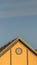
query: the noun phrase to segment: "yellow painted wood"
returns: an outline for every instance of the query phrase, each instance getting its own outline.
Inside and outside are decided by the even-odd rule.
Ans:
[[[0,57],[0,65],[10,65],[10,50],[8,51],[3,55]]]
[[[27,65],[27,48],[22,44],[20,44],[22,43],[18,41],[16,44],[16,45],[13,46],[11,50],[12,50],[12,65]],[[18,48],[18,47],[22,49],[22,53],[20,55],[16,54],[15,50]]]
[[[33,55],[33,51],[32,53],[29,49],[28,52],[28,65],[37,65],[37,57],[34,53]]]
[[[37,65],[37,56],[25,46],[23,45],[22,42],[19,41],[14,46],[11,47],[11,49],[9,49],[8,51],[4,53],[0,58],[0,65]],[[18,48],[21,48],[22,49],[22,53],[19,55],[15,51]],[[11,50],[11,56],[10,56],[10,50]],[[27,55],[27,50],[28,50],[28,55]],[[28,61],[28,64],[27,64]],[[10,58],[10,57],[12,57]],[[29,60],[27,61],[27,60]],[[11,62],[11,64],[10,63]],[[27,57],[28,56],[28,57]],[[11,60],[11,61],[10,60]]]

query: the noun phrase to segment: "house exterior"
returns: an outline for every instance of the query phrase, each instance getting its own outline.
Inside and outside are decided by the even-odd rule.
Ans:
[[[37,51],[33,49],[33,48],[29,46],[27,42],[22,39],[22,38],[19,37],[15,39],[10,42],[1,48],[0,49],[0,65],[37,65]]]

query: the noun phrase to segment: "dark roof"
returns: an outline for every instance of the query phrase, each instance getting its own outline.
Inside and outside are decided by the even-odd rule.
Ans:
[[[27,44],[28,43],[21,38],[19,37],[14,39],[13,40],[2,47],[0,49],[0,56],[1,56],[9,49],[19,40],[20,41],[30,50],[36,55],[37,55],[37,52],[31,47]]]
[[[11,42],[9,42],[9,43],[0,48],[0,52],[4,50],[7,46],[11,44]],[[12,43],[14,41],[13,39]],[[37,51],[37,49],[34,50]]]
[[[7,44],[0,48],[0,53],[2,51],[14,41],[16,39],[11,40],[13,41],[7,43]]]

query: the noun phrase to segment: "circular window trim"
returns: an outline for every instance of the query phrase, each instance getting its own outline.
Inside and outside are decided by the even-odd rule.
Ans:
[[[16,48],[15,52],[17,52],[15,53],[19,55],[22,54],[22,50],[19,46],[18,48]],[[16,51],[19,49],[21,52],[20,53]]]

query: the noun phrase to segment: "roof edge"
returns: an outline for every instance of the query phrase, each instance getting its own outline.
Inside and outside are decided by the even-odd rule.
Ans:
[[[20,40],[24,42],[22,43],[24,43],[33,51],[37,54],[36,50],[31,47],[28,43],[29,42],[27,42],[22,38],[21,37],[17,37],[17,39],[21,39]]]
[[[37,55],[37,52],[29,45],[27,44],[29,43],[24,40],[22,39],[24,38],[18,37],[13,41],[14,42],[2,51],[0,53],[0,57],[2,53],[3,55],[4,51],[5,51],[13,44],[19,40],[25,44],[23,45],[25,45]]]

